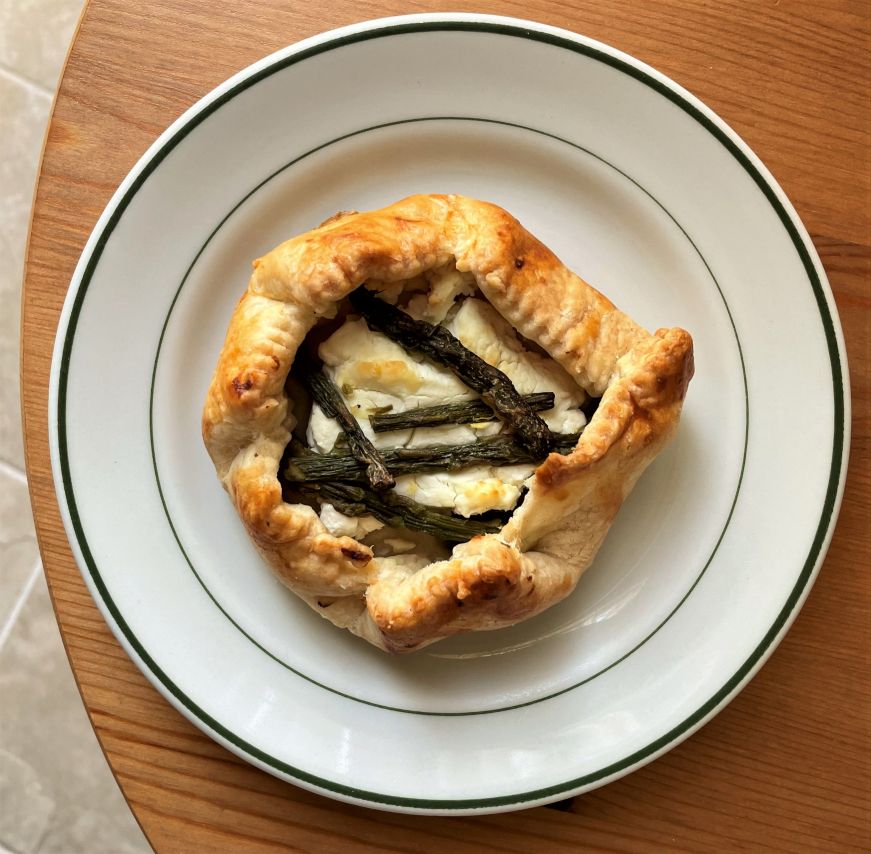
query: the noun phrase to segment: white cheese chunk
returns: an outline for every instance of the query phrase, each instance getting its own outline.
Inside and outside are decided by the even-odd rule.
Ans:
[[[325,365],[333,370],[333,379],[350,401],[357,392],[380,392],[402,399],[426,398],[432,401],[468,399],[473,396],[467,387],[448,370],[433,364],[422,356],[416,357],[409,354],[399,345],[380,333],[370,330],[364,319],[348,321],[319,346],[319,354]]]
[[[451,264],[426,272],[426,277],[429,287],[426,293],[415,295],[409,302],[405,309],[413,318],[434,323],[441,323],[447,316],[459,295],[470,295],[475,292],[476,284],[474,277],[471,273],[462,273]]]
[[[476,441],[477,433],[469,427],[464,425],[443,425],[434,427],[419,427],[414,429],[409,439],[405,444],[408,447],[418,447],[430,445],[461,445]]]
[[[309,447],[320,453],[327,453],[332,450],[341,431],[336,419],[327,418],[318,404],[313,404],[306,432],[306,440]]]
[[[383,523],[370,515],[355,517],[346,516],[339,511],[330,503],[322,503],[320,511],[320,519],[329,532],[335,536],[349,536],[359,540],[376,530],[384,527]]]
[[[429,506],[451,508],[461,515],[467,517],[491,510],[509,510],[514,507],[519,497],[522,486],[535,470],[533,463],[499,467],[475,466],[455,472],[435,472],[401,476],[396,478],[396,492]]]
[[[395,537],[393,538],[385,538],[384,542],[392,551],[395,554],[407,553],[415,549],[416,543],[410,540]]]

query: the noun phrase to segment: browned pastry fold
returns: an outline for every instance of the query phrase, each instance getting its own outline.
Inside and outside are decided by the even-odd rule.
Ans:
[[[204,407],[202,425],[204,440],[218,473],[254,543],[278,577],[323,616],[384,649],[396,652],[414,650],[454,633],[502,627],[537,614],[568,595],[597,552],[618,509],[647,465],[674,433],[693,368],[692,337],[678,327],[648,333],[564,265],[508,213],[491,204],[454,195],[420,195],[373,212],[340,214],[313,230],[284,243],[257,261],[247,290],[233,314]],[[331,535],[311,507],[285,503],[276,473],[293,425],[284,386],[298,347],[317,320],[333,313],[338,302],[365,281],[372,288],[411,278],[450,262],[473,275],[482,294],[522,335],[541,345],[589,395],[603,399],[573,452],[565,456],[553,453],[535,470],[526,499],[499,533],[476,537],[454,548],[451,557],[414,572],[402,572],[374,557],[370,548],[351,538]]]

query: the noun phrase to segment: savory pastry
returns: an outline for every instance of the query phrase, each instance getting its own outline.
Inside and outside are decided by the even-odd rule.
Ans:
[[[390,652],[410,651],[459,632],[500,628],[532,616],[569,595],[601,545],[614,516],[642,472],[674,433],[693,368],[692,339],[683,329],[662,329],[651,335],[571,271],[502,208],[459,196],[413,196],[376,212],[341,213],[256,260],[249,286],[233,315],[203,411],[203,438],[217,471],[255,545],[278,577],[323,617]]]

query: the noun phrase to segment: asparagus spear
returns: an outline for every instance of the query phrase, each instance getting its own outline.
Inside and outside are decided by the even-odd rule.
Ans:
[[[498,420],[498,416],[491,407],[481,400],[474,400],[420,408],[402,412],[371,415],[369,419],[373,429],[376,433],[448,424],[464,424],[490,422]],[[554,408],[554,394],[550,392],[523,395],[523,401],[535,411],[541,411]]]
[[[442,445],[423,446],[416,448],[395,448],[382,451],[384,462],[394,475],[440,470],[452,471],[477,464],[486,464],[495,466],[538,461],[530,452],[511,437],[498,436],[458,446]],[[283,473],[289,482],[302,482],[341,481],[366,482],[366,472],[352,454],[321,454],[290,457]],[[579,434],[554,434],[555,450],[561,453],[569,453],[577,443]]]
[[[379,493],[365,487],[342,483],[320,483],[314,484],[295,485],[301,492],[310,494],[322,501],[330,502],[342,513],[353,516],[370,514],[387,525],[419,530],[448,541],[455,542],[465,541],[477,535],[497,532],[503,526],[500,520],[465,519],[422,504],[392,492]]]
[[[337,388],[323,370],[323,366],[319,359],[307,352],[299,350],[294,363],[301,369],[297,373],[298,378],[306,385],[314,401],[318,403],[327,417],[336,419],[342,429],[347,436],[352,458],[365,466],[365,477],[374,488],[380,490],[389,489],[395,485],[394,479],[388,470],[380,453],[366,436],[347,408]]]
[[[351,306],[365,318],[369,326],[380,331],[408,350],[419,352],[444,365],[484,399],[497,413],[504,417],[509,428],[516,433],[519,442],[536,458],[547,456],[552,440],[551,434],[546,424],[524,401],[508,377],[466,348],[444,327],[413,319],[403,311],[379,299],[364,287],[360,287],[350,294]]]

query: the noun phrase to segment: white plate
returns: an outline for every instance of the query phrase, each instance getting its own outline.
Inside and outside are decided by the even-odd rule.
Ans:
[[[280,51],[237,75],[195,105],[160,137],[127,177],[95,227],[72,281],[58,334],[51,381],[52,462],[69,539],[90,590],[120,642],[156,687],[197,726],[250,762],[292,782],[335,797],[385,809],[447,813],[503,810],[561,799],[621,776],[672,747],[716,713],[757,670],[795,617],[825,554],[841,497],[849,424],[845,354],[834,303],[812,243],[783,193],[749,148],[710,110],[663,75],[614,49],[568,32],[510,19],[436,15],[374,21],[332,32]],[[390,657],[327,624],[275,581],[249,544],[201,446],[199,412],[233,306],[245,288],[252,259],[338,210],[376,208],[413,192],[457,192],[504,205],[572,267],[648,328],[680,324],[695,335],[697,366],[678,437],[643,477],[575,594],[543,616],[507,630],[454,639],[408,657]]]

